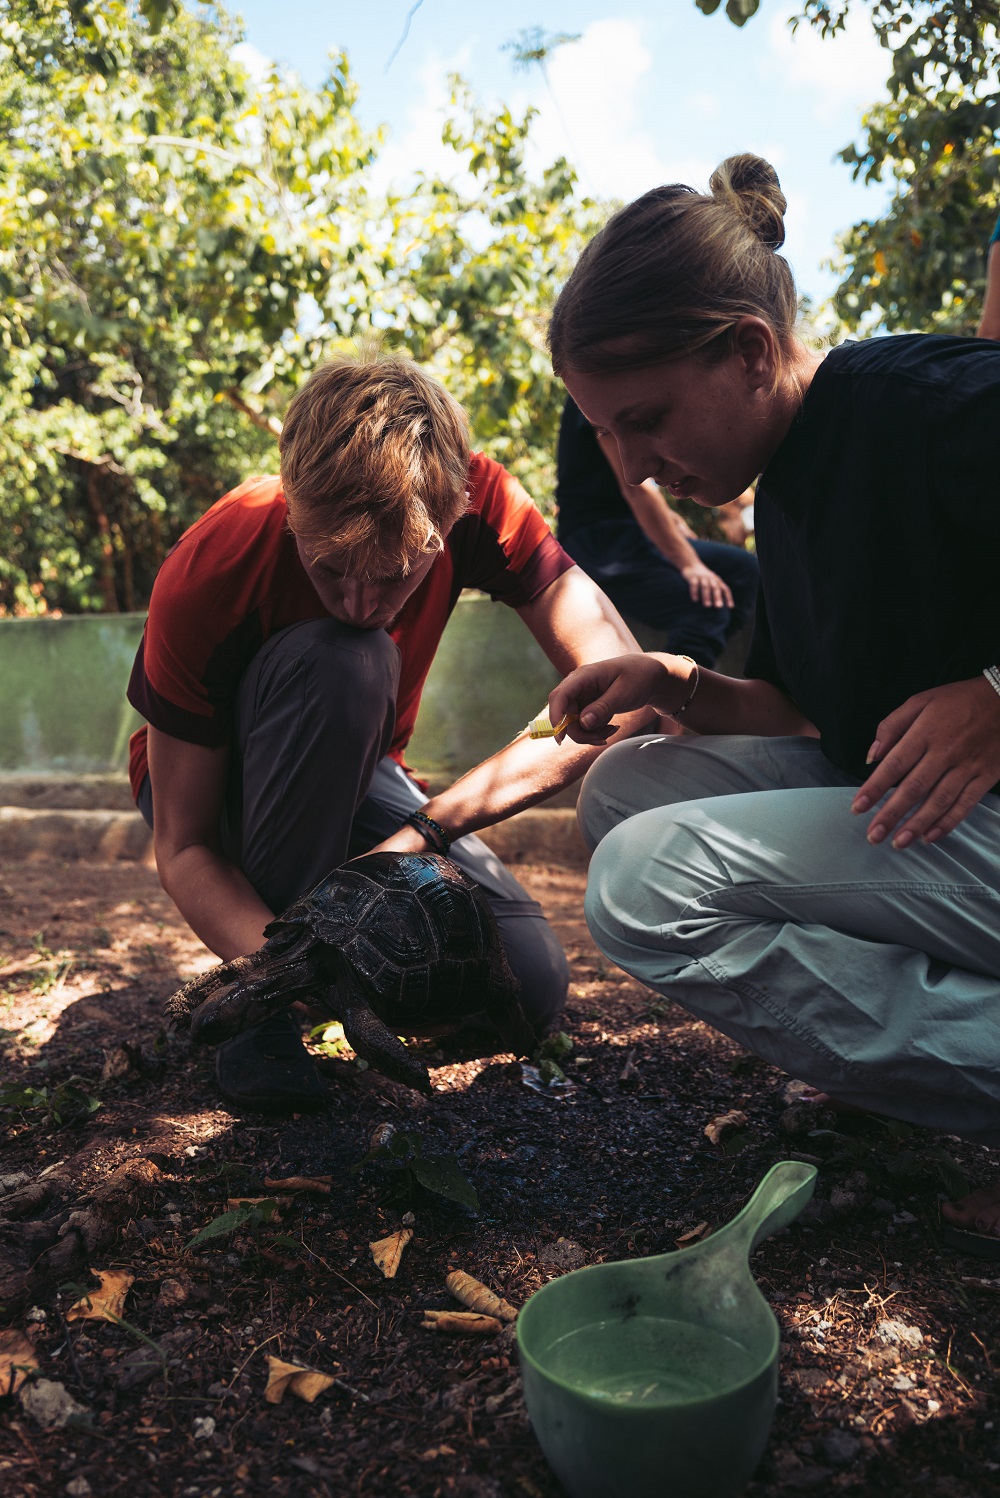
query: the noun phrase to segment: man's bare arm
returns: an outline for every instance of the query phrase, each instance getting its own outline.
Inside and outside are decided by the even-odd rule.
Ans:
[[[553,740],[530,740],[523,731],[512,743],[470,771],[427,804],[426,811],[456,837],[490,826],[532,805],[579,779],[600,752],[600,747],[558,744]],[[608,654],[642,654],[638,645],[613,605],[581,569],[574,567],[555,581],[534,600],[517,611],[560,674]],[[617,738],[659,730],[659,720],[653,712],[644,710],[626,716],[621,722]],[[425,848],[425,841],[414,829],[404,828],[379,847],[396,850]],[[525,718],[540,712],[543,704],[525,703]]]
[[[229,760],[229,748],[210,748],[186,743],[150,727],[148,731],[148,750],[154,813],[154,854],[161,883],[195,933],[224,961],[261,946],[264,928],[273,915],[238,868],[222,856],[219,844],[219,823],[224,800]]]
[[[980,323],[977,330],[978,336],[989,339],[1000,340],[1000,242],[994,242],[990,247],[988,257],[986,290]]]

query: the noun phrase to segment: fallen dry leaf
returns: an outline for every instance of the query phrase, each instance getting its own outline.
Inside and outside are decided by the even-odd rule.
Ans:
[[[503,1328],[503,1322],[495,1317],[472,1312],[458,1312],[427,1310],[423,1314],[422,1328],[461,1335],[497,1335]]]
[[[127,1075],[132,1069],[132,1061],[129,1053],[124,1046],[119,1046],[111,1051],[105,1050],[101,1076],[102,1085],[117,1080]]]
[[[16,1328],[0,1330],[0,1396],[12,1395],[21,1387],[31,1372],[39,1367],[34,1345],[28,1337]]]
[[[299,1176],[293,1176],[286,1178],[277,1178],[265,1177],[264,1182],[265,1189],[285,1192],[294,1192],[303,1191],[330,1195],[332,1187],[332,1176],[313,1177]]]
[[[403,1251],[413,1237],[413,1229],[407,1227],[399,1230],[383,1239],[372,1242],[369,1245],[375,1263],[386,1278],[394,1278],[399,1268]]]
[[[134,1275],[123,1270],[95,1271],[100,1281],[100,1287],[91,1291],[71,1306],[66,1315],[66,1321],[78,1319],[98,1319],[116,1322],[122,1318],[126,1296],[134,1280]]]
[[[639,1072],[635,1062],[636,1048],[633,1047],[628,1053],[623,1067],[619,1077],[620,1083],[627,1083],[634,1082],[639,1077]]]
[[[702,1222],[679,1237],[674,1240],[678,1247],[684,1247],[699,1241],[709,1234],[709,1226],[708,1222]]]
[[[264,1396],[267,1402],[275,1404],[282,1402],[286,1391],[307,1402],[312,1403],[318,1396],[335,1383],[333,1376],[285,1362],[272,1356],[268,1356],[269,1374]]]
[[[743,1112],[736,1109],[714,1117],[704,1128],[704,1135],[714,1144],[719,1145],[725,1136],[747,1126],[749,1121],[747,1115]]]
[[[446,1278],[446,1286],[453,1296],[472,1311],[505,1321],[515,1321],[519,1312],[504,1299],[496,1294],[478,1280],[463,1271],[452,1271]]]

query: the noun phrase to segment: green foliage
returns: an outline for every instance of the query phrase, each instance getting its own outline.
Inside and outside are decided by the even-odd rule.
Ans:
[[[309,1039],[314,1042],[316,1049],[323,1055],[330,1058],[337,1058],[350,1049],[341,1023],[325,1020],[309,1030]]]
[[[727,0],[725,11],[728,18],[736,25],[742,27],[759,9],[760,0]],[[706,15],[710,15],[716,12],[721,4],[721,0],[696,0],[697,7]]]
[[[1000,0],[854,0],[855,9],[863,5],[888,56],[887,100],[874,105],[862,118],[862,140],[845,148],[840,157],[866,182],[892,181],[894,191],[887,212],[879,219],[862,221],[841,237],[835,266],[843,277],[834,296],[834,308],[846,328],[973,333],[980,315],[985,284],[985,247],[998,212],[1000,100],[996,81],[1000,64]],[[803,0],[803,11],[792,24],[809,23],[829,37],[844,28],[853,0]],[[720,0],[696,0],[706,14],[716,10]]]
[[[906,329],[967,334],[976,331],[985,285],[985,247],[997,215],[1000,115],[997,70],[1000,63],[999,0],[964,0],[948,5],[929,0],[904,5],[901,0],[871,0],[872,21],[880,41],[890,54],[889,100],[875,105],[862,119],[863,140],[840,153],[857,177],[868,182],[890,180],[895,187],[888,211],[880,220],[861,222],[840,239],[838,267],[844,274],[833,301],[840,318],[851,329],[875,324],[891,331]],[[805,15],[826,32],[842,27],[848,0],[833,8],[810,0]]]
[[[562,1063],[566,1061],[574,1049],[574,1043],[568,1034],[562,1031],[546,1036],[532,1058],[533,1062],[538,1068],[540,1079],[546,1085],[553,1081],[564,1083],[567,1079]]]
[[[189,1240],[186,1246],[188,1250],[230,1235],[242,1229],[253,1231],[271,1221],[278,1209],[278,1203],[273,1198],[254,1203],[246,1202],[221,1214],[212,1220]]]
[[[476,439],[545,498],[550,488],[560,398],[544,352],[544,314],[594,220],[593,207],[574,198],[574,173],[560,160],[535,182],[523,166],[531,117],[482,110],[457,78],[444,134],[456,156],[451,180],[421,179],[413,196],[378,197],[370,182],[382,136],[362,130],[354,113],[356,90],[345,55],[332,56],[326,82],[312,91],[278,68],[256,83],[231,55],[241,32],[220,5],[203,0],[196,12],[168,0],[0,0],[0,521],[7,543],[0,558],[0,614],[143,608],[156,570],[179,532],[228,488],[252,472],[276,471],[280,414],[293,389],[320,360],[355,336],[373,330],[434,368],[470,410]]]
[[[1000,99],[981,101],[958,89],[938,92],[930,99],[908,96],[876,106],[863,118],[864,142],[841,153],[857,175],[869,181],[890,177],[896,186],[887,212],[881,219],[861,221],[840,238],[837,266],[844,276],[833,298],[837,314],[850,329],[875,324],[891,331],[913,330],[968,334],[976,331],[985,288],[986,245],[997,215],[997,194],[1000,157],[995,138],[1000,124]]]
[[[81,1078],[73,1077],[53,1088],[45,1087],[38,1088],[13,1084],[0,1087],[0,1118],[28,1118],[39,1126],[59,1127],[84,1121],[101,1107],[100,1099],[86,1091]]]
[[[396,1131],[389,1140],[374,1147],[351,1169],[353,1174],[368,1164],[377,1164],[385,1169],[394,1197],[411,1197],[415,1185],[476,1212],[479,1208],[478,1193],[464,1174],[453,1156],[441,1153],[425,1154],[419,1134]]]
[[[550,56],[561,46],[580,40],[580,33],[550,33],[540,26],[536,25],[522,30],[500,49],[511,54],[514,67],[521,70],[527,70],[535,66],[544,69]]]

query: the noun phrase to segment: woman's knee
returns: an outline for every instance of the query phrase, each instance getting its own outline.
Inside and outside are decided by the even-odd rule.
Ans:
[[[631,814],[624,791],[630,777],[635,755],[644,740],[633,739],[606,749],[590,768],[582,783],[577,804],[577,819],[581,834],[592,852],[610,831]]]

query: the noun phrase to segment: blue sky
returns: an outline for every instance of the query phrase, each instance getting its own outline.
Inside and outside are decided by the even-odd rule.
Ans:
[[[836,232],[879,211],[887,190],[857,185],[835,152],[855,137],[864,107],[882,96],[889,65],[860,6],[847,35],[826,43],[804,25],[793,38],[786,21],[795,8],[788,0],[763,0],[760,13],[739,31],[720,12],[704,18],[691,0],[640,0],[621,6],[602,0],[508,0],[503,6],[424,0],[412,16],[408,37],[386,71],[391,52],[401,36],[413,0],[377,0],[349,5],[329,0],[245,0],[230,7],[245,20],[247,60],[272,59],[293,67],[307,84],[321,81],[330,49],[345,48],[361,90],[358,110],[365,124],[390,127],[381,174],[402,183],[416,169],[448,168],[450,155],[439,143],[446,73],[459,69],[483,99],[537,107],[535,161],[538,166],[562,153],[575,163],[584,188],[602,197],[630,198],[663,181],[684,181],[701,188],[718,159],[739,150],[756,150],[774,162],[789,201],[787,253],[801,290],[820,300],[836,282],[821,263],[833,253]],[[549,88],[538,70],[517,71],[502,46],[522,29],[537,24],[552,32],[580,33],[580,40],[559,50],[548,65]]]

